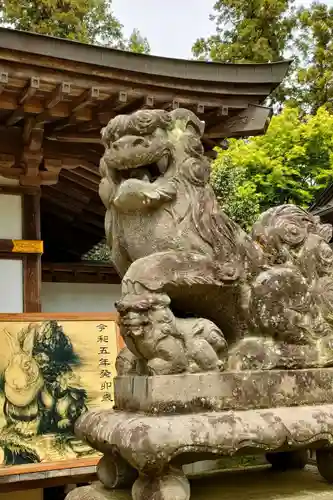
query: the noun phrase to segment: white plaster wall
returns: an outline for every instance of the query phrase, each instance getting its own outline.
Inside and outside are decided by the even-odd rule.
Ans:
[[[0,259],[0,313],[23,313],[23,264],[22,260],[18,260]]]
[[[22,200],[20,195],[16,195],[0,194],[0,239],[22,239]]]
[[[115,311],[114,303],[120,299],[121,288],[121,284],[101,284],[61,283],[52,283],[46,282],[42,284],[41,296],[42,312],[82,312],[99,312],[106,313]]]
[[[23,265],[21,260],[0,259],[0,313],[23,313]],[[0,239],[22,239],[22,201],[21,196],[17,195],[0,194]],[[1,184],[3,184],[2,180],[0,179]]]

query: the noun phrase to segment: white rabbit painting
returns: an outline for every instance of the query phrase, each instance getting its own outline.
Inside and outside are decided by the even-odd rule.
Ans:
[[[11,356],[7,367],[4,373],[4,386],[5,400],[4,411],[8,424],[17,425],[22,434],[37,434],[40,418],[38,400],[44,385],[44,381],[36,359],[33,358],[33,352],[35,332],[35,328],[33,327],[25,331],[21,338],[16,338],[4,329],[10,349]]]
[[[76,384],[73,368],[80,365],[81,361],[75,352],[71,342],[61,326],[55,320],[29,324],[14,336],[7,328],[2,329],[8,348],[6,355],[6,362],[1,376],[0,387],[0,394],[4,400],[3,411],[5,418],[5,425],[0,431],[0,446],[3,450],[5,464],[9,465],[22,463],[37,462],[43,460],[37,448],[33,446],[34,437],[37,441],[39,436],[54,435],[58,445],[70,446],[74,442],[73,429],[76,420],[87,408],[87,392]]]

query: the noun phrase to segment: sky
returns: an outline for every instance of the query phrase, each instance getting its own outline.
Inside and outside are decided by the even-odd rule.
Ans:
[[[124,26],[125,35],[128,37],[135,28],[139,29],[142,35],[148,38],[151,48],[151,53],[154,55],[177,58],[192,58],[191,48],[194,42],[197,38],[210,36],[214,31],[214,24],[209,20],[209,16],[213,11],[213,6],[216,0],[113,0],[112,5],[114,14]]]
[[[214,0],[112,0],[113,11],[118,19],[124,26],[124,33],[128,38],[135,27],[148,39],[151,47],[151,54],[160,56],[187,59],[192,58],[191,47],[197,38],[206,37],[214,33],[214,23],[209,20],[209,16],[213,11]],[[311,0],[296,0],[296,4],[310,5]],[[333,0],[327,0],[327,3],[333,5]]]

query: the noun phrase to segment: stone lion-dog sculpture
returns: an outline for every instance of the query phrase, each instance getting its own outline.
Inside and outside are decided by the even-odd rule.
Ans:
[[[117,305],[120,330],[126,345],[117,357],[114,408],[89,411],[77,421],[76,435],[104,454],[98,466],[99,483],[74,490],[66,500],[106,500],[113,497],[111,489],[132,486],[133,500],[190,500],[190,484],[181,467],[187,463],[254,451],[264,453],[272,466],[279,469],[302,468],[307,462],[307,448],[316,449],[318,469],[324,478],[333,483],[333,254],[330,244],[333,230],[311,214],[292,204],[272,208],[261,215],[249,236],[222,212],[209,182],[210,165],[201,142],[205,125],[189,110],[177,109],[170,112],[163,110],[144,110],[114,118],[101,132],[105,153],[101,161],[100,196],[106,208],[105,226],[114,264],[122,278],[122,295]]]
[[[120,326],[127,348],[120,354],[118,366],[121,373],[130,372],[157,374],[233,369],[266,369],[295,367],[326,366],[333,362],[330,344],[332,336],[332,286],[333,252],[328,244],[332,232],[330,226],[321,224],[318,218],[293,205],[284,205],[267,211],[258,220],[249,236],[222,212],[209,182],[211,162],[205,157],[201,139],[205,125],[190,110],[178,109],[171,112],[160,110],[144,110],[114,118],[101,134],[105,149],[100,168],[102,177],[100,194],[106,208],[106,232],[115,266],[122,278],[122,297],[117,306],[120,316]]]

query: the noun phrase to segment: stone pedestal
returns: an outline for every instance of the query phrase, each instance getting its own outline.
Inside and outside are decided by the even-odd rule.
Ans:
[[[314,369],[310,370],[281,371],[233,372],[146,377],[140,376],[116,378],[116,410],[93,410],[83,415],[76,425],[76,435],[104,454],[98,469],[99,479],[105,485],[103,490],[100,485],[95,500],[113,498],[107,492],[114,488],[132,487],[133,500],[188,500],[190,496],[190,485],[182,470],[183,465],[197,461],[239,454],[263,453],[275,469],[303,468],[306,464],[308,448],[317,449],[317,459],[319,471],[326,480],[333,483],[333,406],[332,393],[333,369]],[[94,499],[91,495],[86,497],[78,490],[73,498]]]
[[[182,374],[170,376],[123,376],[115,378],[115,409],[125,411],[136,411],[151,414],[170,414],[210,411],[233,410],[243,410],[265,408],[287,407],[301,405],[310,405],[332,403],[333,373],[333,368],[324,369],[288,370],[221,372],[214,372],[191,374]]]

